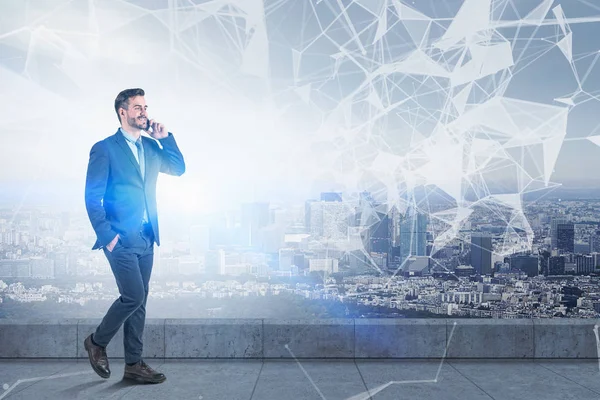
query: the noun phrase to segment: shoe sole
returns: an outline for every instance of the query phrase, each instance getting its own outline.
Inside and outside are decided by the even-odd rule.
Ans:
[[[88,354],[88,358],[91,366],[94,371],[95,372],[101,377],[105,379],[107,379],[110,377],[110,373],[108,374],[106,374],[101,371],[97,369],[92,360],[91,354],[88,346],[86,341],[84,341],[84,347]]]
[[[166,377],[162,379],[154,379],[156,380],[140,377],[140,376],[128,373],[124,373],[123,379],[131,380],[137,382],[135,383],[140,383],[147,384],[145,383],[156,384],[161,383],[165,381]]]

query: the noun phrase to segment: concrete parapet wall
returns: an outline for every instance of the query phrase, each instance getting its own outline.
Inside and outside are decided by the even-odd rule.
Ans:
[[[144,358],[188,358],[211,359],[248,358],[252,359],[295,358],[415,358],[419,359],[494,358],[544,359],[549,358],[578,359],[598,359],[597,341],[594,329],[599,320],[587,319],[395,319],[324,319],[302,320],[260,319],[147,319],[144,334]],[[100,324],[100,319],[64,319],[60,320],[0,320],[0,358],[86,358],[87,354],[83,347],[83,340]],[[122,327],[106,349],[111,358],[123,358],[123,334]]]

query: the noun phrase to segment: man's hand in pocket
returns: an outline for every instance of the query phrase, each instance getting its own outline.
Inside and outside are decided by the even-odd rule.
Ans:
[[[112,252],[119,238],[119,237],[118,233],[115,237],[106,247],[109,252]]]

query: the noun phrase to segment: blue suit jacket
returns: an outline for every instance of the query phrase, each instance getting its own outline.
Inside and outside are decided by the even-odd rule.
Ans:
[[[145,202],[156,244],[160,245],[156,200],[156,183],[159,172],[180,176],[185,172],[184,159],[171,132],[167,137],[159,140],[162,148],[152,139],[142,136],[145,164],[145,179],[143,179],[137,162],[122,133],[118,129],[115,134],[94,144],[91,150],[86,178],[85,195],[86,209],[93,228],[97,236],[97,240],[92,249],[99,249],[109,244],[118,232],[121,242],[126,246],[140,231]]]

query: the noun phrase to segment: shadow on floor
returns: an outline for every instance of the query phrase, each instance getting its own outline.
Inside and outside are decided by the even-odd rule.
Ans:
[[[89,389],[97,386],[106,384],[107,383],[104,379],[91,382],[87,382],[62,390],[60,393],[64,394],[68,398],[77,398],[81,394]],[[106,386],[102,391],[107,394],[112,394],[126,388],[138,385],[135,382],[127,380],[122,380],[117,382],[116,382],[109,386]]]

